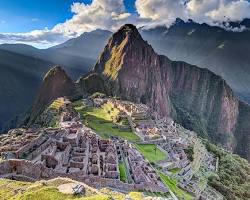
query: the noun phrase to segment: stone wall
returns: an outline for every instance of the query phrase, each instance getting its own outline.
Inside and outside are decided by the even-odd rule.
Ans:
[[[36,157],[43,151],[52,143],[52,139],[50,137],[48,140],[43,143],[43,144],[36,148],[33,152],[28,155],[27,159],[30,160],[35,158]]]
[[[41,135],[39,136],[35,139],[31,141],[27,144],[22,147],[17,151],[16,152],[16,158],[22,158],[23,156],[28,154],[30,150],[31,149],[35,146],[40,146],[45,140],[45,138]]]
[[[164,187],[159,186],[150,184],[132,184],[124,183],[117,179],[102,178],[98,176],[88,175],[84,175],[84,172],[82,171],[70,173],[64,174],[66,173],[60,173],[50,168],[45,167],[42,163],[38,164],[33,164],[32,162],[25,160],[11,159],[13,160],[7,160],[0,163],[0,177],[7,174],[11,173],[15,173],[13,176],[17,179],[19,176],[21,181],[23,179],[29,180],[33,180],[50,179],[58,177],[67,177],[75,180],[84,182],[89,185],[98,188],[108,187],[112,188],[116,188],[120,190],[126,191],[141,190],[146,190],[154,192],[162,192],[164,193],[168,191],[168,189]]]

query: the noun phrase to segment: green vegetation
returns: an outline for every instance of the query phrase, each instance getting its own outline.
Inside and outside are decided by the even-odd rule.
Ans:
[[[125,163],[119,163],[120,178],[121,181],[126,182],[127,181],[126,168]]]
[[[135,141],[139,141],[141,139],[131,131],[124,130],[120,130],[118,127],[119,124],[116,122],[119,111],[118,109],[114,108],[113,104],[109,103],[108,103],[99,108],[95,108],[91,107],[85,108],[87,107],[79,106],[75,107],[76,110],[81,114],[84,124],[95,130],[97,134],[104,138],[110,138],[111,136],[123,138],[133,142]]]
[[[247,160],[243,159],[239,156],[234,154],[231,154],[220,148],[206,141],[206,148],[217,157],[219,157],[219,167],[217,175],[213,175],[209,177],[209,184],[217,190],[228,199],[232,200],[241,199],[245,200],[250,199],[250,165]]]
[[[192,162],[194,159],[194,151],[193,147],[188,147],[190,148],[184,149],[184,150],[187,155],[188,159]]]
[[[64,101],[63,98],[59,98],[54,101],[52,103],[49,107],[51,109],[59,110],[61,106],[62,107],[64,105]]]
[[[185,191],[181,189],[177,186],[177,181],[173,179],[172,179],[169,177],[160,172],[158,173],[162,181],[171,191],[175,193],[176,196],[180,199],[191,200],[195,198],[190,195],[190,194]]]
[[[98,98],[96,97],[101,98],[107,97],[106,96],[106,95],[100,92],[96,92],[92,94],[91,97],[92,98]]]
[[[66,178],[58,178],[53,180],[45,181],[39,181],[34,183],[26,182],[15,181],[6,179],[0,179],[0,199],[3,200],[63,200],[112,200],[110,199],[122,200],[126,199],[126,196],[134,200],[143,200],[142,193],[138,192],[131,192],[126,195],[118,192],[114,192],[108,189],[104,188],[100,190],[95,189],[87,186],[85,186],[85,195],[65,194],[59,191],[58,186],[65,184],[75,182],[71,180]]]
[[[158,149],[156,145],[152,144],[136,144],[135,146],[148,161],[152,163],[155,163],[162,160],[165,160],[167,156],[166,155],[166,154],[159,149]]]
[[[169,172],[176,174],[180,172],[180,168],[174,168],[168,171],[171,171]]]

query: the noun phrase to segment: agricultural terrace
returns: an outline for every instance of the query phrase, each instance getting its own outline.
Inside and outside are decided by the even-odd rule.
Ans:
[[[81,104],[77,103],[75,103],[76,107],[75,108],[81,115],[84,124],[92,129],[103,138],[117,137],[128,140],[132,142],[139,141],[140,139],[139,137],[130,130],[122,130],[119,126],[123,125],[124,121],[119,122],[118,120],[117,122],[117,117],[119,113],[118,109],[114,108],[113,104],[109,103],[104,104],[103,106],[99,108],[93,107],[85,107]]]
[[[49,107],[51,109],[59,110],[59,108],[63,106],[65,102],[64,98],[60,97],[62,98],[58,98],[55,100],[53,102]]]
[[[190,195],[190,194],[183,190],[178,187],[177,184],[178,184],[176,180],[172,179],[166,175],[162,174],[164,173],[159,172],[159,175],[162,181],[179,199],[191,200],[195,198]]]

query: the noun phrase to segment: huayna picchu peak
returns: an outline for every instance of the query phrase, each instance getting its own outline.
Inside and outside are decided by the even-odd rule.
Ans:
[[[44,191],[49,191],[48,199],[113,199],[131,199],[135,200],[146,199],[192,200],[196,199],[208,200],[239,199],[246,200],[250,198],[249,188],[250,180],[250,151],[249,147],[250,139],[250,106],[246,103],[240,101],[225,80],[220,76],[206,69],[180,61],[173,61],[166,56],[157,54],[149,42],[145,41],[137,27],[132,24],[124,24],[109,39],[93,68],[86,74],[79,74],[79,78],[75,81],[69,77],[63,67],[56,65],[45,74],[33,105],[20,126],[0,137],[0,178],[32,182],[28,184],[20,183],[13,181],[0,180],[0,199],[2,194],[1,187],[11,187],[17,191],[22,190],[16,194],[3,195],[5,200],[10,196],[14,198],[24,195],[31,200],[38,198],[47,200]],[[65,43],[68,52],[77,42],[72,39]],[[177,18],[176,24],[182,26],[185,22]],[[65,50],[63,45],[58,45],[55,49]],[[99,30],[98,35],[103,31]]]
[[[74,92],[76,88],[75,89],[75,84],[67,74],[64,69],[63,69],[59,66],[55,66],[47,72],[48,73],[44,76],[42,84],[38,92],[37,97],[31,111],[30,119],[29,120],[29,124],[34,122],[34,120],[46,107],[47,106],[55,99],[62,96],[68,96],[73,95]]]

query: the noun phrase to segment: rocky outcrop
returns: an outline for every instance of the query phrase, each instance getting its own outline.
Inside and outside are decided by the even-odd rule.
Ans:
[[[58,66],[57,66],[49,70],[49,71],[45,76],[41,87],[39,91],[35,102],[32,108],[31,115],[29,120],[29,124],[33,124],[32,123],[38,115],[42,113],[46,107],[47,106],[54,100],[59,97],[65,96],[69,96],[73,94],[75,90],[75,83],[73,82],[62,68]]]
[[[92,73],[85,77],[81,77],[76,83],[80,92],[81,93],[86,95],[96,93],[94,92],[108,93],[108,92],[105,85],[104,79],[99,74],[95,73]]]
[[[250,118],[250,107],[248,104],[241,102],[239,102],[239,116],[237,125],[235,133],[235,137],[237,142],[236,151],[239,155],[245,158],[249,161],[250,161],[250,122],[249,124]]]
[[[166,57],[157,55],[149,44],[143,40],[135,26],[127,24],[121,27],[110,39],[94,68],[94,72],[102,74],[108,86],[110,92],[114,95],[132,101],[145,103],[150,106],[153,110],[157,110],[161,115],[170,116],[179,122],[185,127],[204,135],[216,142],[220,142],[226,147],[231,150],[237,150],[235,139],[238,138],[237,132],[242,127],[238,121],[239,117],[239,102],[233,93],[231,89],[223,79],[206,69],[202,69],[188,64],[184,62],[175,62],[170,60]]]

